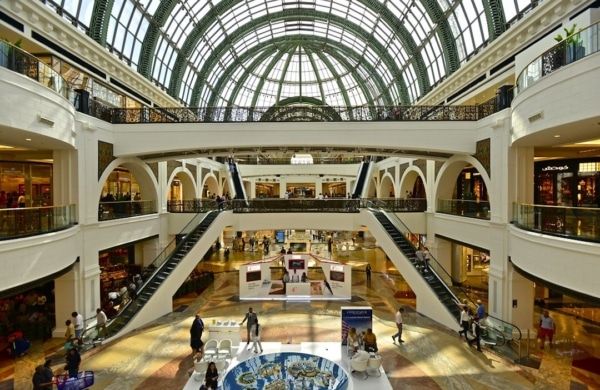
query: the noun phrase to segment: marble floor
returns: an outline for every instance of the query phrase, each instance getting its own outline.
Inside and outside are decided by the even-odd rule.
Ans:
[[[354,265],[358,270],[353,273],[353,297],[351,302],[239,302],[237,266],[253,257],[234,252],[227,263],[218,258],[203,262],[200,267],[215,272],[215,283],[199,295],[191,294],[174,302],[174,312],[137,331],[111,343],[95,348],[83,355],[82,369],[95,371],[97,389],[183,389],[193,365],[189,345],[189,330],[194,314],[199,313],[206,322],[242,317],[250,305],[257,312],[263,326],[263,341],[298,345],[303,342],[336,342],[340,336],[340,307],[350,305],[368,305],[374,308],[374,329],[384,361],[383,365],[393,389],[587,389],[600,388],[598,379],[588,371],[574,366],[579,346],[584,351],[587,347],[578,341],[580,326],[570,324],[567,317],[563,318],[557,313],[555,317],[560,330],[555,348],[541,351],[532,344],[532,353],[542,361],[538,369],[514,364],[488,349],[481,353],[470,347],[453,332],[420,315],[413,310],[415,299],[407,292],[406,283],[381,251],[365,249],[339,260]],[[11,363],[0,365],[0,389],[31,389],[31,376],[35,365],[42,363],[45,357],[52,356],[55,370],[63,367],[59,339],[34,346],[29,354]],[[392,344],[391,336],[395,331],[393,316],[399,304],[405,307],[404,345]],[[374,270],[372,283],[367,287],[362,269],[370,262]],[[598,335],[591,331],[592,352],[598,350]],[[585,364],[595,364],[594,359]]]

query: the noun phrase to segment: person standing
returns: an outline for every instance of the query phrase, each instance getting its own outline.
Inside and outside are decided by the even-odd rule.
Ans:
[[[218,379],[219,375],[216,366],[215,362],[210,362],[207,368],[207,370],[205,376],[205,384],[207,388],[207,389],[216,390],[218,387]]]
[[[549,315],[549,310],[544,310],[539,322],[539,333],[538,337],[541,341],[540,348],[544,350],[545,341],[548,337],[550,349],[552,347],[553,337],[555,330],[555,325],[553,319]]]
[[[372,269],[370,263],[367,263],[365,270],[366,274],[366,280],[368,285],[370,285],[371,281],[371,273]]]
[[[77,339],[80,345],[81,345],[83,341],[82,338],[84,330],[84,319],[82,315],[75,311],[71,313],[72,319],[72,321],[74,326],[75,336]]]
[[[395,321],[398,331],[397,333],[392,336],[394,343],[396,342],[396,336],[398,339],[399,343],[403,343],[402,337],[403,327],[403,321],[402,314],[404,310],[401,306],[396,313],[395,316]]]
[[[460,315],[460,322],[462,329],[463,330],[459,331],[459,335],[460,337],[463,333],[464,335],[466,340],[468,341],[467,332],[468,334],[470,318],[469,314],[467,310],[467,305],[462,305],[462,309]]]
[[[66,357],[66,367],[68,374],[70,378],[77,378],[78,376],[79,367],[81,362],[81,358],[79,353],[76,348],[71,348],[68,353]]]
[[[96,311],[96,323],[97,337],[95,338],[104,338],[106,335],[106,329],[107,317],[105,313],[99,308],[97,308]]]
[[[474,338],[467,343],[471,346],[475,342],[477,346],[477,351],[482,352],[481,346],[480,343],[481,338],[482,328],[479,322],[479,319],[476,315],[473,320],[472,328],[472,332],[474,336]]]
[[[253,253],[254,252],[255,244],[255,240],[254,236],[251,236],[249,240],[250,245],[250,249]]]
[[[74,346],[75,334],[75,332],[73,324],[71,320],[66,320],[65,323],[66,327],[65,334],[65,349],[68,350]]]
[[[196,314],[190,329],[190,345],[192,349],[193,353],[201,352],[202,348],[202,340],[201,340],[204,328],[204,324],[202,320],[198,314]]]
[[[282,279],[283,285],[283,294],[286,295],[287,293],[287,283],[291,282],[290,281],[290,277],[289,274],[287,270],[284,270],[284,274]]]
[[[48,381],[44,372],[44,366],[38,365],[35,369],[34,376],[33,374],[32,380],[33,386],[33,390],[43,390],[52,389],[52,378]]]
[[[249,349],[249,344],[251,340],[250,337],[250,332],[252,325],[258,323],[257,315],[253,311],[252,307],[250,307],[244,318],[240,324],[241,325],[243,325],[245,321],[246,323],[247,321],[246,327],[247,325],[247,345]]]
[[[479,319],[483,319],[485,316],[485,307],[482,302],[482,301],[478,299],[476,302],[477,302],[477,305],[476,314]]]
[[[251,336],[253,343],[252,348],[253,346],[253,351],[254,353],[258,353],[257,345],[260,349],[260,353],[263,353],[263,350],[262,345],[260,340],[261,336],[262,327],[260,325],[257,320],[257,322],[252,326],[251,331]]]

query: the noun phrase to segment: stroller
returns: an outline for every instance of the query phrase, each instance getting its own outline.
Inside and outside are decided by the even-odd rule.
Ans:
[[[81,390],[90,388],[94,383],[94,371],[83,371],[78,373],[78,378],[71,378],[66,374],[55,377],[54,384],[56,384],[58,390]]]

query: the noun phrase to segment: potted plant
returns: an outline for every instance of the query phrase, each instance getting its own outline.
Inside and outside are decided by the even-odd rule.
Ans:
[[[581,36],[579,31],[576,31],[577,25],[575,24],[570,28],[564,28],[564,37],[560,33],[553,38],[558,42],[564,44],[566,54],[566,58],[565,65],[573,62],[584,57],[585,55],[585,50]]]

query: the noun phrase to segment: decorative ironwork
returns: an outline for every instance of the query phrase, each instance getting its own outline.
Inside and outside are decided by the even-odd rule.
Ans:
[[[148,123],[213,123],[236,122],[275,122],[320,121],[334,122],[347,121],[476,121],[497,111],[494,100],[480,105],[450,106],[371,106],[349,107],[316,106],[246,107],[154,108],[149,107],[137,108],[110,108],[111,116],[110,122],[117,124]]]
[[[491,154],[490,156],[491,150],[491,138],[487,138],[483,140],[477,141],[476,146],[476,152],[474,156],[482,165],[485,169],[487,174],[491,177]]]
[[[233,213],[278,213],[287,212],[291,213],[298,212],[312,212],[321,213],[325,212],[338,213],[355,213],[359,212],[360,204],[360,199],[345,199],[264,199],[242,200],[231,200]]]
[[[112,143],[102,142],[104,141],[98,141],[98,180],[101,176],[104,171],[113,160],[115,160],[114,152]]]

